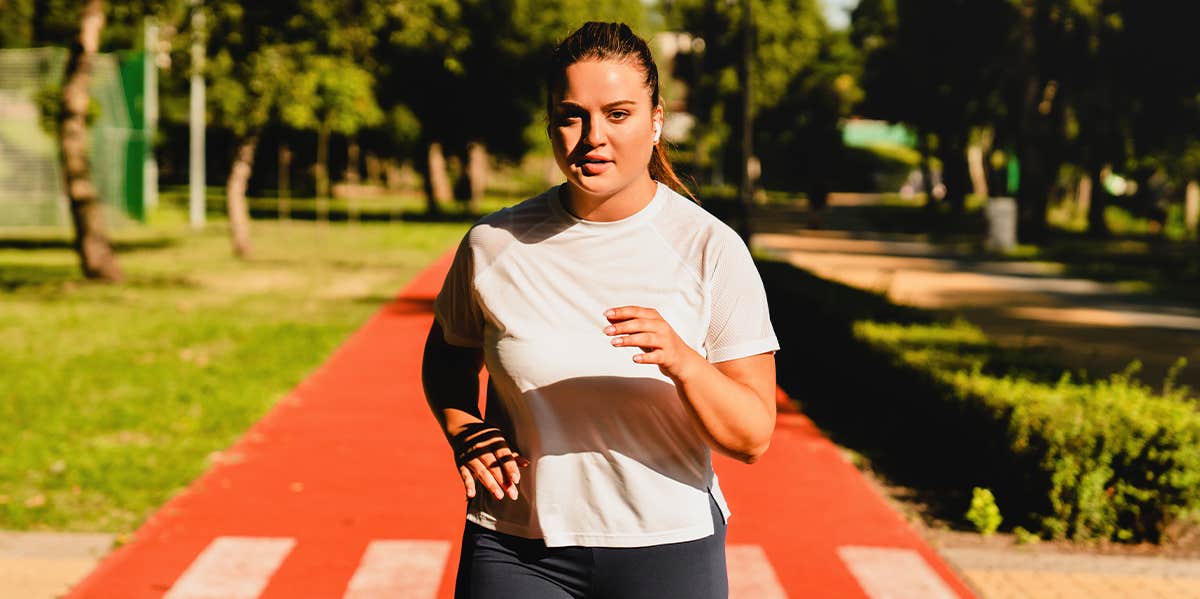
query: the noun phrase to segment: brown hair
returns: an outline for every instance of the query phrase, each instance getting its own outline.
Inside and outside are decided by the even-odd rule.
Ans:
[[[624,23],[587,22],[557,45],[552,54],[547,73],[547,117],[553,113],[553,96],[565,88],[565,71],[570,65],[586,60],[602,60],[631,61],[645,73],[645,86],[650,90],[651,107],[661,105],[658,70],[646,41],[639,37]],[[654,146],[649,166],[651,177],[666,184],[678,192],[698,202],[696,198],[677,176],[669,161],[664,141]]]

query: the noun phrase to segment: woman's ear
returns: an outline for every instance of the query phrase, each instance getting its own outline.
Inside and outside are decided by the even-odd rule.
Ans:
[[[658,143],[661,137],[664,117],[664,112],[661,104],[656,106],[652,115],[653,133],[652,142],[656,144]]]

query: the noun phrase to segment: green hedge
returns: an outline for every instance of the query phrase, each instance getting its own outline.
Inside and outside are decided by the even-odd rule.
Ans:
[[[856,336],[892,356],[898,366],[921,370],[950,388],[943,401],[973,403],[986,412],[1002,430],[1007,447],[1018,463],[1037,464],[1036,491],[1048,498],[1049,513],[1038,514],[1044,534],[1058,538],[1158,539],[1167,524],[1180,513],[1200,508],[1200,413],[1185,389],[1172,389],[1169,382],[1160,393],[1133,378],[1137,367],[1096,382],[1076,381],[1066,373],[1054,384],[1013,374],[988,373],[987,351],[962,352],[963,344],[985,350],[990,345],[983,333],[963,320],[948,324],[906,324],[860,321],[852,328]]]
[[[1009,349],[996,345],[980,330],[964,321],[939,322],[933,313],[893,305],[881,296],[824,280],[784,263],[759,261],[783,349],[777,356],[780,385],[801,402],[805,411],[832,439],[869,459],[871,467],[912,494],[934,516],[972,530],[964,519],[974,487],[992,489],[1008,530],[1019,525],[1053,538],[1160,541],[1167,526],[1184,512],[1200,513],[1200,410],[1188,391],[1167,383],[1158,391],[1135,379],[1136,367],[1100,381],[1069,375],[1049,355],[1030,348]]]

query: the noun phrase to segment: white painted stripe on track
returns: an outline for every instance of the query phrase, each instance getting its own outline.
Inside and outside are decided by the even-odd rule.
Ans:
[[[727,566],[729,578],[729,599],[787,599],[787,594],[780,583],[763,548],[758,545],[729,545],[726,549]]]
[[[900,548],[853,546],[838,547],[838,554],[854,576],[863,590],[872,599],[958,599],[958,597],[932,569],[920,554],[913,550]]]
[[[413,599],[432,599],[436,597],[451,545],[446,541],[420,540],[375,540],[369,544],[358,567],[350,581],[343,599],[375,599],[385,597]]]
[[[163,599],[257,599],[286,556],[296,544],[293,538],[235,537],[218,537],[197,557],[166,594]]]

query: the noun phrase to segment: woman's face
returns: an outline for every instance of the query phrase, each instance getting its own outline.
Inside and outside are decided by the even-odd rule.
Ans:
[[[554,98],[549,130],[554,153],[558,166],[577,190],[595,199],[606,199],[647,178],[649,164],[655,141],[655,123],[662,123],[662,108],[651,105],[649,89],[645,86],[643,73],[630,62],[588,60],[575,63],[567,67],[565,74],[565,89]]]

